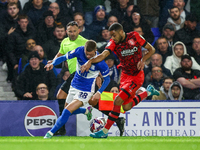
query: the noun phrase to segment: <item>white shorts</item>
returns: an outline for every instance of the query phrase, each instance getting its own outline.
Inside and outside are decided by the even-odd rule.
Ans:
[[[72,87],[71,85],[66,99],[66,103],[70,104],[68,103],[70,103],[75,99],[76,99],[83,102],[83,106],[86,105],[93,95],[95,93],[91,92],[88,92],[82,91]]]

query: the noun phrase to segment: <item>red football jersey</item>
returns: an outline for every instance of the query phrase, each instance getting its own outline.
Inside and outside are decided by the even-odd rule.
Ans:
[[[145,47],[145,46],[147,43],[145,39],[136,32],[135,31],[133,32],[127,33],[125,39],[121,43],[117,44],[111,38],[105,49],[111,51],[113,51],[118,57],[120,61],[120,66],[125,74],[132,75],[137,75],[139,72],[138,68],[137,70],[137,65],[139,61],[140,61],[142,57],[142,53],[141,46]]]

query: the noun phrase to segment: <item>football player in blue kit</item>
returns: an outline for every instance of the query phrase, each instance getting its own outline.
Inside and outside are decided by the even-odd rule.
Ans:
[[[64,55],[54,60],[51,64],[47,64],[45,67],[47,71],[51,70],[54,66],[59,64],[62,62],[72,58],[77,57],[77,63],[76,72],[71,84],[66,100],[67,105],[63,111],[62,114],[57,120],[54,126],[51,130],[47,132],[44,138],[52,138],[53,134],[67,122],[70,115],[78,114],[82,113],[83,114],[91,113],[88,109],[81,107],[87,104],[90,99],[93,101],[98,101],[100,98],[101,93],[103,92],[109,83],[110,82],[109,69],[107,65],[104,61],[98,62],[100,63],[93,64],[87,72],[81,73],[80,68],[80,67],[90,59],[97,56],[98,55],[96,51],[97,50],[96,46],[96,42],[92,40],[88,40],[84,46],[79,47],[72,51],[71,51]],[[99,74],[100,72],[104,79],[104,81],[100,89],[94,94],[95,90],[95,79]]]

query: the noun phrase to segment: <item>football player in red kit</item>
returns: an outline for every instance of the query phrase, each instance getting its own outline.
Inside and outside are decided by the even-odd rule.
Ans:
[[[120,61],[119,66],[122,70],[120,82],[120,92],[114,101],[114,105],[112,110],[109,115],[106,125],[103,129],[95,133],[90,134],[91,137],[98,138],[106,138],[108,135],[108,131],[120,114],[121,104],[125,112],[129,110],[140,102],[144,98],[151,95],[159,95],[159,92],[152,87],[151,85],[147,87],[147,91],[143,92],[136,97],[135,94],[137,90],[141,87],[144,81],[144,74],[143,70],[146,60],[150,58],[152,54],[154,54],[155,50],[153,46],[146,41],[143,37],[136,32],[125,33],[121,24],[117,23],[113,23],[109,28],[110,33],[111,35],[111,39],[102,53],[96,57],[89,60],[82,66],[81,70],[82,72],[87,71],[90,67],[92,63],[96,63],[101,61],[105,59],[110,53],[114,52],[118,57]],[[141,47],[144,47],[148,51],[142,58],[142,52]]]

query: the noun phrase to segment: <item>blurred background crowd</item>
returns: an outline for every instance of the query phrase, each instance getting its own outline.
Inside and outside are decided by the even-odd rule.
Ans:
[[[148,100],[169,100],[200,99],[200,4],[200,0],[57,0],[54,2],[47,0],[27,0],[22,7],[20,0],[0,0],[0,60],[2,63],[2,69],[7,72],[7,82],[11,83],[12,89],[18,100],[52,100],[56,99],[56,94],[61,85],[70,75],[67,62],[61,64],[57,66],[51,71],[46,71],[44,67],[48,60],[52,60],[58,52],[60,48],[60,44],[64,38],[68,37],[66,30],[66,25],[71,21],[77,21],[79,28],[79,34],[87,39],[94,39],[97,43],[97,49],[100,54],[104,49],[111,37],[108,29],[111,24],[115,22],[122,23],[125,33],[136,31],[155,47],[156,52],[146,64],[144,69],[145,75],[145,81],[143,85],[139,90],[144,90],[148,84],[152,84],[160,92],[160,96],[147,97]],[[119,61],[114,52],[104,60],[109,65],[111,82],[105,91],[114,92],[119,92],[120,69],[118,69]],[[145,48],[141,49],[144,55],[146,52]]]

